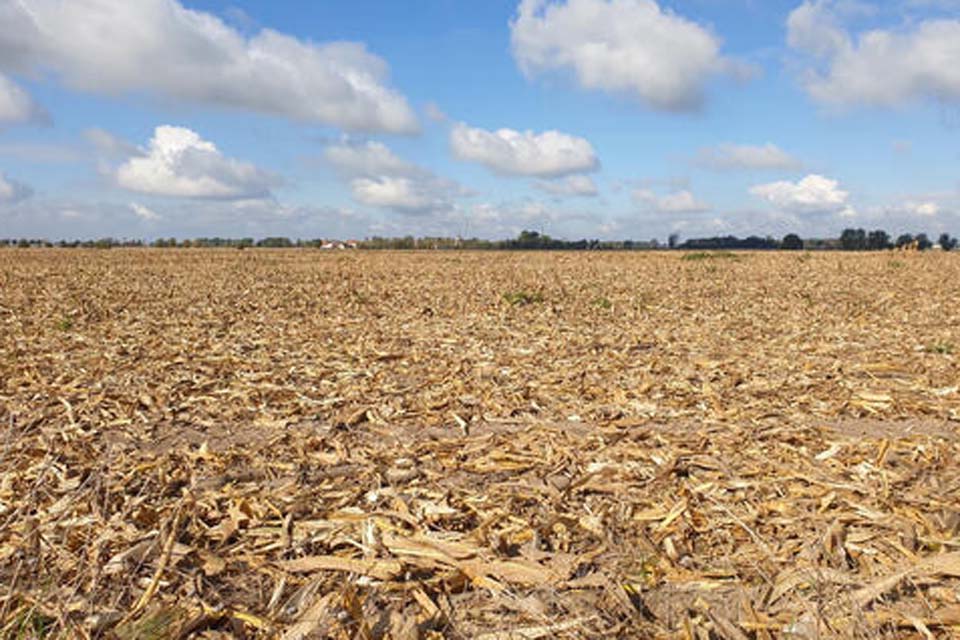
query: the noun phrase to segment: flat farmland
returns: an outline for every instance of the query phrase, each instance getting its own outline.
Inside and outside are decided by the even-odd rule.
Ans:
[[[960,624],[960,253],[583,253],[325,252],[306,250],[11,250],[0,251],[0,637],[213,638],[404,638],[693,637],[697,638],[956,637]]]

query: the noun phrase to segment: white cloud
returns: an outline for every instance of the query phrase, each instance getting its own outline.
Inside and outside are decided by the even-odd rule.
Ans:
[[[327,146],[324,152],[324,159],[349,185],[354,200],[362,204],[386,208],[404,214],[422,215],[447,211],[453,207],[453,197],[465,195],[467,191],[455,182],[437,176],[428,170],[402,159],[384,144],[376,141],[355,143],[345,139],[339,143]]]
[[[907,213],[923,217],[934,217],[942,210],[938,203],[931,201],[918,202],[908,201],[903,204],[902,209]]]
[[[351,181],[351,188],[354,198],[359,202],[370,205],[384,207],[403,212],[416,213],[427,212],[445,207],[446,203],[422,183],[416,181],[406,177],[398,177],[382,176],[377,178],[357,178]]]
[[[21,182],[9,178],[0,171],[0,204],[12,204],[26,199],[33,195],[33,190],[27,185]]]
[[[173,200],[162,203],[162,209],[153,209],[161,217],[146,224],[134,213],[130,201],[102,200],[81,200],[35,197],[5,211],[0,226],[8,237],[45,237],[50,239],[95,238],[106,236],[136,238],[145,236],[190,238],[219,236],[244,237],[287,236],[293,238],[336,237],[345,238],[363,236],[368,230],[369,219],[349,208],[302,206],[281,203],[272,198],[241,200]]]
[[[186,128],[170,126],[158,126],[143,155],[130,158],[115,170],[114,177],[118,185],[127,190],[157,195],[202,198],[236,199],[262,197],[269,194],[270,187],[277,182],[276,178],[253,165],[224,157],[212,142],[205,141],[195,132]]]
[[[806,1],[790,13],[787,20],[787,41],[790,47],[819,56],[830,56],[850,46],[850,37],[841,26],[829,3],[818,0],[813,2]]]
[[[477,162],[500,174],[545,177],[556,177],[595,170],[600,165],[592,145],[586,139],[551,130],[540,133],[529,131],[522,132],[505,128],[493,131],[470,127],[460,122],[451,132],[450,141],[454,155],[461,160]]]
[[[534,187],[557,196],[577,196],[592,197],[598,195],[598,190],[594,181],[590,176],[584,175],[571,175],[562,179],[549,181],[541,180],[535,182]]]
[[[871,30],[854,37],[839,25],[834,3],[824,0],[807,0],[788,17],[788,42],[793,48],[812,54],[816,62],[813,68],[807,70],[804,80],[808,93],[819,102],[836,105],[898,106],[913,100],[927,98],[953,102],[960,101],[960,66],[956,62],[960,57],[960,19],[931,19],[908,23],[895,30]]]
[[[43,120],[47,118],[45,113],[25,91],[4,74],[0,73],[0,126],[7,124],[21,124]]]
[[[130,206],[131,211],[139,218],[145,221],[152,222],[162,219],[162,216],[146,206],[135,202],[132,202]]]
[[[634,202],[646,209],[658,213],[673,214],[696,213],[702,213],[710,210],[710,205],[696,198],[693,193],[688,190],[680,190],[660,196],[650,189],[638,189],[633,192],[633,198]]]
[[[350,176],[401,175],[412,175],[422,171],[414,165],[400,158],[384,144],[376,141],[368,141],[360,144],[352,143],[345,140],[340,143],[327,146],[324,151],[324,157],[328,164],[343,175]]]
[[[848,206],[849,193],[839,188],[839,182],[814,173],[796,182],[780,181],[752,186],[749,191],[753,195],[764,199],[778,208],[793,213],[837,213],[848,216],[854,215],[854,210]]]
[[[841,218],[856,218],[861,214],[854,207],[850,205],[846,205],[835,214]]]
[[[32,0],[28,2],[5,2],[0,7],[0,65],[8,70],[31,71],[53,70],[71,88],[105,94],[145,91],[187,102],[240,109],[331,125],[351,130],[409,133],[419,130],[417,119],[404,97],[388,86],[388,64],[357,42],[311,43],[265,28],[249,38],[210,13],[186,9],[176,0]]]
[[[927,232],[933,240],[941,231],[955,234],[960,225],[960,190],[920,193],[908,195],[904,194],[897,198],[863,207],[858,213],[858,225],[867,228],[881,228],[887,230],[894,237],[905,232],[914,233]]]
[[[776,169],[787,170],[799,168],[800,164],[798,160],[772,143],[758,146],[748,145],[724,144],[700,149],[695,161],[701,166],[716,170],[757,170]]]
[[[672,111],[692,110],[701,105],[707,82],[718,73],[737,72],[740,65],[721,56],[719,39],[705,28],[666,9],[662,9],[654,0],[569,0],[558,2],[546,0],[522,0],[511,24],[511,37],[513,54],[522,71],[529,75],[545,71],[571,70],[582,88],[629,95],[657,109]]]
[[[538,230],[557,237],[573,237],[578,238],[594,234],[599,230],[601,219],[595,212],[578,208],[570,208],[554,206],[538,200],[522,199],[499,202],[481,202],[457,209],[451,215],[460,219],[467,225],[463,232],[471,235],[479,232],[483,237],[502,238],[515,236],[523,229]]]

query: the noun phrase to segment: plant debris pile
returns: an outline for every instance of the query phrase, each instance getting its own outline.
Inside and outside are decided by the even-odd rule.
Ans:
[[[960,463],[958,371],[952,346],[960,337],[949,301],[956,298],[960,265],[947,255],[885,256],[748,254],[735,261],[684,261],[678,255],[320,254],[310,252],[8,251],[0,258],[0,637],[183,638],[430,638],[681,637],[699,638],[952,637],[960,633]]]

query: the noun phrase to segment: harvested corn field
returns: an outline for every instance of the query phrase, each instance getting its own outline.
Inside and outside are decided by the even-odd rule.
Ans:
[[[0,638],[597,638],[601,637],[774,638],[960,637],[960,259],[950,254],[431,253],[173,250],[55,251],[0,251]]]

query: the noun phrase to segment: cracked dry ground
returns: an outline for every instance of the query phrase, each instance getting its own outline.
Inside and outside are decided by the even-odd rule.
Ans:
[[[205,638],[505,638],[682,637],[701,638],[952,637],[960,635],[960,325],[957,318],[960,254],[757,253],[685,259],[682,253],[402,253],[233,250],[0,250],[0,637]]]

